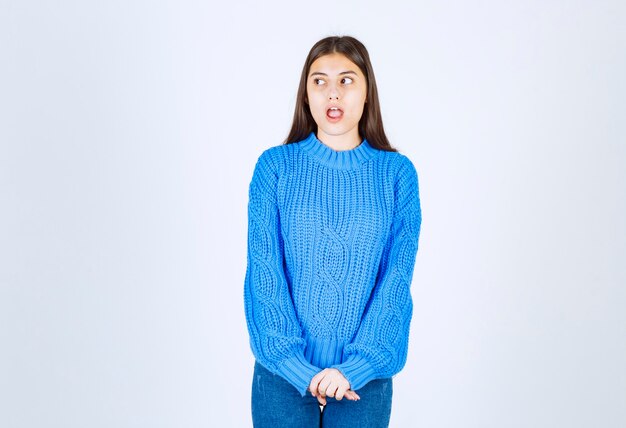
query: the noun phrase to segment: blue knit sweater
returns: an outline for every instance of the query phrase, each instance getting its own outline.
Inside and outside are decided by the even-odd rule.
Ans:
[[[244,288],[244,304],[251,349],[257,361],[292,384],[304,398],[312,377],[324,368],[333,367],[341,371],[355,392],[373,379],[394,376],[404,367],[407,355],[409,330],[413,307],[410,291],[421,224],[421,212],[416,168],[406,155],[375,149],[365,138],[357,148],[338,152],[322,143],[312,131],[305,139],[296,143],[271,147],[262,152],[256,163],[249,189],[247,266]]]

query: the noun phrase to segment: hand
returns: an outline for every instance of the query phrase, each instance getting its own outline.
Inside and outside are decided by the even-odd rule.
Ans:
[[[345,398],[353,401],[357,401],[360,400],[360,396],[355,392],[351,390],[348,390],[344,395]],[[319,403],[324,407],[327,403],[325,396],[322,396],[318,394],[316,397],[317,398]],[[336,399],[340,400],[340,397]]]
[[[358,394],[350,389],[350,384],[340,371],[334,368],[326,368],[313,377],[310,384],[309,389],[314,397],[315,396],[322,405],[326,405],[326,397],[333,397],[340,401],[343,397],[355,401],[360,400]]]

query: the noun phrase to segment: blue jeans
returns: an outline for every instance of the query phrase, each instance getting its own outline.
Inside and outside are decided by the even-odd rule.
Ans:
[[[376,379],[369,382],[357,391],[361,399],[357,401],[352,401],[345,398],[340,400],[330,397],[326,398],[327,403],[322,409],[316,398],[308,391],[305,397],[301,397],[300,393],[288,382],[279,375],[274,374],[255,360],[251,399],[253,426],[257,428],[317,428],[321,427],[328,428],[340,427],[345,428],[357,427],[362,428],[386,428],[389,424],[391,410],[393,389],[392,378]]]

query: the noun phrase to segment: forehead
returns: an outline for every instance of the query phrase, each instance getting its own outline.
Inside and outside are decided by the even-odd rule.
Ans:
[[[319,72],[329,75],[335,75],[347,71],[352,71],[362,76],[362,73],[357,65],[342,54],[336,53],[324,55],[316,59],[311,65],[309,72],[309,76],[313,73]]]

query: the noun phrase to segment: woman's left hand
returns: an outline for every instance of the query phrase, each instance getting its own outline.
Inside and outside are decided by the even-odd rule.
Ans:
[[[321,397],[325,403],[325,397],[333,397],[340,401],[344,396],[347,398],[353,400],[361,399],[356,392],[350,390],[350,384],[348,381],[338,369],[332,368],[326,368],[321,371],[312,378],[309,388],[313,396],[317,397],[319,394],[318,402]]]

